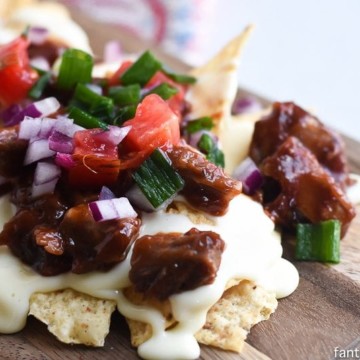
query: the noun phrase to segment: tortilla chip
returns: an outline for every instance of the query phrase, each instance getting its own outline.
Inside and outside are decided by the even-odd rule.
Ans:
[[[232,174],[234,170],[248,155],[250,145],[256,122],[269,112],[269,108],[266,108],[253,113],[237,115],[232,116],[230,123],[224,126],[220,138],[221,146],[226,160],[225,163],[225,171],[230,174]]]
[[[208,312],[206,324],[195,336],[198,342],[223,349],[237,352],[241,352],[246,337],[252,326],[264,320],[268,319],[275,310],[277,306],[277,301],[274,293],[269,292],[249,281],[243,281],[236,285],[226,290],[222,297]],[[127,319],[131,336],[131,342],[134,347],[137,347],[150,338],[152,333],[150,325],[129,319]],[[139,302],[139,297],[132,289],[125,294],[129,300]],[[167,328],[175,324],[175,320],[168,316],[167,319]],[[163,314],[168,312],[168,305],[164,304]],[[142,304],[147,303],[144,299]]]
[[[104,346],[104,340],[109,331],[111,315],[115,309],[116,305],[116,301],[104,300],[98,299],[75,291],[71,289],[66,290],[46,293],[37,293],[32,295],[30,299],[30,309],[29,314],[34,316],[48,326],[48,330],[60,340],[65,343],[80,344],[97,347]]]
[[[234,39],[206,64],[200,67],[194,69],[189,73],[196,77],[197,81],[189,90],[187,94],[187,99],[192,106],[189,116],[194,119],[204,116],[212,116],[214,120],[214,130],[219,136],[226,121],[230,121],[231,111],[232,104],[235,98],[238,86],[237,76],[241,53],[246,42],[254,26],[249,26],[244,30],[242,34]]]

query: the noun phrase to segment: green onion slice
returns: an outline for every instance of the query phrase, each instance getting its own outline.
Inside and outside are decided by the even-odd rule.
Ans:
[[[113,100],[105,96],[100,95],[96,93],[89,88],[85,84],[78,83],[75,90],[72,102],[72,104],[78,107],[92,115],[100,119],[108,122],[112,118],[113,114],[114,107]]]
[[[70,90],[78,83],[90,83],[93,65],[93,60],[92,56],[81,50],[75,49],[66,49],[62,57],[59,73],[57,80],[57,85],[59,89],[66,90]]]
[[[126,121],[135,117],[136,109],[137,109],[137,105],[129,105],[121,108],[120,108],[115,117],[113,120],[113,125],[115,125],[119,126],[123,124]]]
[[[155,149],[148,159],[146,159],[138,169],[133,173],[132,177],[140,189],[151,204],[155,209],[159,208],[163,203],[170,199],[179,191],[184,187],[184,181],[175,169],[171,165],[170,161],[165,153],[159,149]]]
[[[148,51],[146,51],[121,75],[120,80],[121,84],[125,85],[136,84],[143,86],[147,83],[156,72],[162,68],[162,65],[160,61],[156,59],[152,53]]]
[[[197,132],[201,130],[210,130],[212,129],[214,125],[213,120],[211,117],[200,117],[202,118],[195,119],[188,122],[185,129],[188,134],[191,134]]]
[[[44,72],[30,90],[28,95],[33,99],[40,99],[43,93],[51,78],[51,72]]]
[[[316,224],[297,224],[296,241],[296,245],[295,256],[297,260],[302,260],[326,262],[337,263],[340,261],[340,241],[341,225],[339,220],[329,220]]]
[[[73,119],[75,124],[79,125],[87,129],[96,128],[108,129],[108,125],[97,118],[86,112],[75,106],[71,106],[69,114],[69,118]]]
[[[189,75],[181,74],[177,74],[172,72],[165,68],[162,68],[163,72],[170,78],[176,82],[180,84],[193,84],[198,80],[194,77]]]
[[[123,86],[114,86],[109,88],[109,95],[113,100],[116,105],[121,106],[125,106],[130,105],[137,104],[140,102],[141,98],[141,88],[139,84],[131,84],[133,85]]]
[[[220,167],[224,168],[225,164],[224,154],[223,153],[217,146],[217,145],[213,139],[207,134],[203,134],[200,139],[197,145],[200,151],[204,153],[209,161]]]
[[[166,83],[162,83],[157,86],[151,89],[145,96],[151,94],[156,94],[158,95],[165,100],[167,100],[178,93],[178,89]]]

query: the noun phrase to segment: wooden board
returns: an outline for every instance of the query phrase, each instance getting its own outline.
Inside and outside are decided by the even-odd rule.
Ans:
[[[301,276],[300,284],[296,292],[286,299],[280,300],[278,308],[268,321],[256,325],[252,330],[242,355],[217,350],[202,346],[201,360],[264,360],[331,359],[335,357],[334,349],[360,349],[360,215],[358,215],[341,245],[342,263],[331,267],[316,263],[304,263],[294,262],[292,258],[293,248],[290,240],[285,247],[285,257],[293,261]],[[26,328],[18,334],[0,336],[0,359],[52,359],[56,360],[71,359],[138,359],[136,352],[130,345],[127,325],[117,313],[112,320],[111,330],[104,348],[96,349],[79,346],[69,346],[61,343],[48,333],[45,326],[33,318],[29,318]],[[97,26],[95,32],[93,24],[78,15],[77,19],[93,36],[93,44],[97,54],[101,52],[104,41],[115,38],[119,38],[127,49],[134,51],[144,47],[144,43],[140,40],[129,39],[124,35],[106,26]],[[350,165],[354,172],[360,173],[360,143],[345,137]],[[155,51],[175,69],[183,71],[189,68],[182,63],[167,56],[160,51]]]

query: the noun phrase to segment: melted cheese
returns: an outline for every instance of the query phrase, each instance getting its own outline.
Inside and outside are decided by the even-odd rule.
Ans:
[[[200,287],[194,290],[171,296],[170,301],[174,318],[179,322],[172,330],[165,331],[165,320],[160,312],[155,309],[130,303],[124,296],[121,290],[130,285],[128,274],[130,267],[131,250],[124,262],[105,273],[95,272],[79,275],[69,273],[51,277],[42,277],[11,255],[7,247],[0,247],[0,281],[2,289],[0,293],[0,333],[12,333],[20,330],[25,326],[29,305],[29,298],[33,292],[45,292],[69,287],[81,292],[101,298],[115,300],[119,311],[126,317],[148,323],[152,326],[153,336],[138,348],[139,356],[148,359],[193,359],[199,357],[200,349],[193,335],[204,325],[207,311],[221,296],[229,279],[249,279],[275,293],[278,298],[286,296],[293,292],[298,284],[299,276],[293,265],[281,258],[282,252],[279,235],[274,231],[274,225],[265,215],[260,205],[243,195],[240,195],[233,199],[225,216],[211,218],[213,225],[203,224],[193,224],[188,217],[182,214],[158,212],[143,215],[143,224],[140,235],[149,235],[161,232],[185,232],[195,227],[201,230],[210,230],[218,232],[226,244],[218,274],[213,284]],[[8,200],[3,199],[0,205],[0,216],[3,223],[10,214]]]

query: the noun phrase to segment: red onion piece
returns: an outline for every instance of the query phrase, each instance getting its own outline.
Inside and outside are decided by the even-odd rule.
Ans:
[[[54,97],[50,97],[43,99],[32,104],[36,107],[36,108],[39,113],[40,111],[40,115],[34,116],[33,117],[41,116],[44,117],[52,114],[58,111],[60,107],[60,104],[58,100]]]
[[[39,185],[32,184],[32,197],[35,198],[45,194],[52,193],[53,193],[57,183],[58,179],[54,179],[46,183]]]
[[[249,96],[243,96],[245,97],[237,98],[234,102],[232,108],[232,114],[237,115],[247,113],[252,113],[258,111],[262,109],[262,105],[261,104],[255,97]]]
[[[42,45],[46,40],[49,34],[49,30],[43,27],[33,26],[29,28],[27,36],[30,42],[35,45]]]
[[[259,169],[256,165],[251,158],[247,157],[233,172],[233,177],[238,180],[242,181],[243,185],[243,190],[245,194],[249,195],[253,195],[258,188],[262,185],[263,181],[263,177]]]
[[[34,179],[34,184],[37,185],[41,185],[49,182],[60,177],[61,171],[61,169],[56,165],[52,163],[46,162],[38,162],[35,170]]]
[[[69,119],[68,117],[63,116],[59,116],[56,121],[55,124],[54,130],[55,130],[61,133],[70,137],[74,137],[75,132],[82,130],[84,130],[84,128],[78,125],[73,123],[73,119]]]
[[[115,219],[130,218],[136,218],[137,214],[131,205],[128,199],[124,197],[118,198],[103,200],[94,201],[89,203],[89,208],[92,214],[95,221],[103,221]]]
[[[29,143],[25,157],[24,161],[24,165],[27,165],[39,160],[53,156],[56,152],[52,150],[49,149],[49,144],[47,139],[37,139]]]
[[[107,200],[115,198],[115,195],[108,187],[104,186],[101,189],[99,196],[99,200]]]
[[[16,119],[17,119],[17,115],[22,111],[22,109],[19,104],[15,104],[10,106],[1,112],[0,117],[3,120],[4,126],[13,126],[17,124],[18,123]]]
[[[50,70],[50,65],[48,61],[45,57],[39,56],[31,59],[30,60],[30,65],[35,68],[41,70],[46,71],[46,72]]]
[[[71,154],[59,153],[57,153],[55,157],[55,164],[63,168],[68,169],[76,165],[76,163],[73,159]]]
[[[19,139],[22,139],[29,140],[36,137],[39,134],[41,127],[42,120],[39,118],[35,118],[25,117],[25,119],[21,122],[18,135]]]
[[[104,55],[103,55],[105,64],[106,63],[120,61],[122,60],[123,56],[123,55],[120,43],[117,41],[113,40],[106,43],[104,47]]]
[[[118,145],[126,136],[129,132],[131,128],[131,126],[122,127],[114,126],[110,126],[109,125],[108,130],[105,130],[95,135],[98,139],[105,143],[110,143],[114,145]]]
[[[86,87],[90,89],[93,92],[99,95],[102,95],[103,94],[103,90],[101,86],[94,84],[88,83],[90,84],[86,84]]]
[[[74,149],[73,138],[66,135],[58,131],[54,130],[51,134],[49,138],[49,149],[57,152],[70,154],[71,153],[72,153]]]

